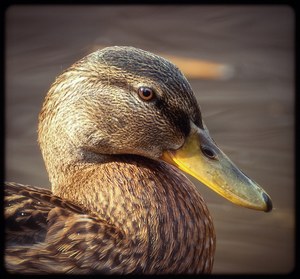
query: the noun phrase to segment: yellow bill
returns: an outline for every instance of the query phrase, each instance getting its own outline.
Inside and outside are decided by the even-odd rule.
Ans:
[[[169,150],[164,152],[161,159],[177,167],[183,171],[191,175],[210,188],[222,196],[235,204],[249,208],[268,212],[272,210],[272,201],[268,194],[255,182],[249,178],[240,170],[233,163],[218,147],[209,135],[208,131],[205,129],[201,129],[193,125],[189,136],[182,147],[177,150]]]

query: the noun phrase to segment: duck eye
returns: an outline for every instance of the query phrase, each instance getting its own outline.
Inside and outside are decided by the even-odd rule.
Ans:
[[[155,96],[155,94],[153,90],[154,89],[152,89],[148,87],[140,87],[138,90],[138,94],[140,98],[144,101],[148,101],[152,100]]]

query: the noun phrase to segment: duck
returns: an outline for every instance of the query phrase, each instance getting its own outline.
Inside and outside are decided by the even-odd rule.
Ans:
[[[258,184],[243,173],[216,144],[203,121],[199,106],[190,84],[178,67],[162,57],[138,48],[127,46],[113,46],[95,51],[76,62],[58,76],[51,86],[46,96],[39,115],[38,140],[52,190],[13,182],[5,182],[5,267],[8,273],[47,274],[192,274],[212,272],[216,245],[216,236],[212,218],[205,202],[199,191],[186,175],[192,176],[232,203],[251,209],[268,212],[273,208],[271,198]]]

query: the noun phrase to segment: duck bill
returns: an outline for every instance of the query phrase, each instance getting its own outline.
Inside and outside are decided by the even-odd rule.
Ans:
[[[268,194],[255,182],[246,176],[218,147],[210,136],[207,129],[200,129],[194,125],[189,136],[182,147],[177,150],[169,150],[164,152],[161,159],[177,167],[183,171],[191,175],[216,192],[233,203],[244,207],[269,212],[272,208],[272,203]]]

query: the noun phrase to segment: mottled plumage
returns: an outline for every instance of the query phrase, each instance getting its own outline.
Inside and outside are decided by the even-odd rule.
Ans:
[[[8,187],[8,194],[17,194],[26,196],[28,205],[19,207],[19,215],[27,210],[36,211],[41,211],[43,218],[36,220],[42,228],[38,231],[41,243],[34,246],[31,240],[15,246],[19,239],[11,239],[7,251],[6,258],[10,269],[22,272],[38,273],[43,272],[66,272],[85,273],[89,272],[122,273],[133,272],[154,273],[168,273],[181,272],[186,273],[207,272],[211,271],[215,246],[215,239],[213,225],[206,206],[199,193],[186,177],[172,167],[162,162],[146,161],[138,157],[101,164],[98,172],[94,171],[88,173],[91,182],[99,181],[98,184],[90,183],[85,185],[85,194],[81,192],[82,208],[66,202],[58,197],[54,197],[49,190],[19,186]],[[10,217],[6,235],[11,236],[13,226],[18,225],[20,220]],[[104,180],[103,173],[109,177],[109,182]],[[7,211],[11,207],[8,199]],[[80,179],[86,180],[85,173]],[[93,201],[92,205],[87,205],[88,201]],[[30,230],[32,225],[27,222]],[[21,255],[25,260],[20,261]],[[106,187],[100,192],[101,187]],[[77,181],[78,185],[84,185]],[[47,226],[44,225],[47,218]]]

